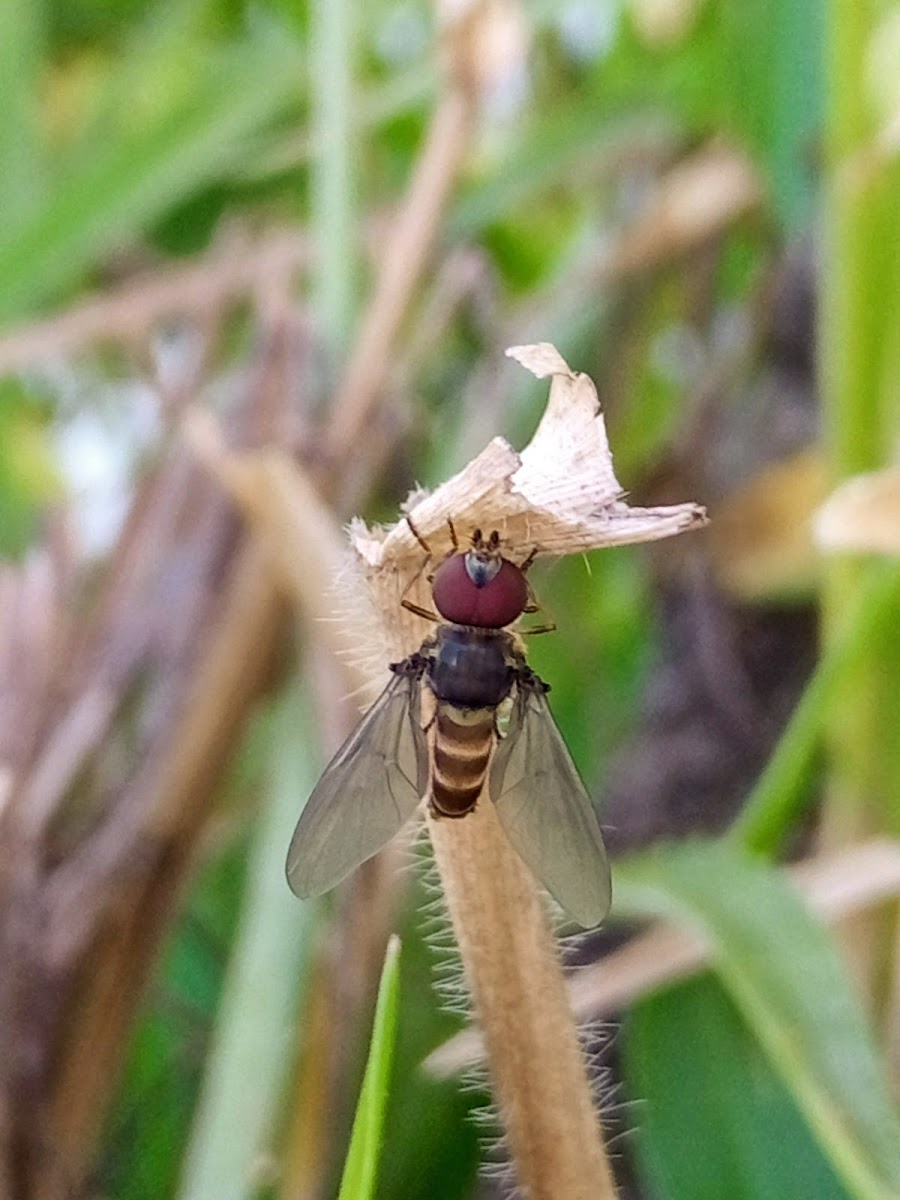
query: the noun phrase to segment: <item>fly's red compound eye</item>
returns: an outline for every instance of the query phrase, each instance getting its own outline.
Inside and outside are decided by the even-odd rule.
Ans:
[[[520,616],[527,604],[528,592],[524,574],[516,565],[498,555],[485,556],[473,550],[465,554],[452,555],[438,569],[433,580],[433,599],[436,609],[444,619],[452,623],[483,628],[501,628],[510,624]]]

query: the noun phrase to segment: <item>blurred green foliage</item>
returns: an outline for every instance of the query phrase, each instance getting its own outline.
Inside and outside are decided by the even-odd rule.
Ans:
[[[0,558],[18,558],[34,540],[39,530],[39,514],[42,507],[61,495],[62,485],[49,437],[52,412],[46,396],[38,397],[26,383],[17,379],[0,379]]]

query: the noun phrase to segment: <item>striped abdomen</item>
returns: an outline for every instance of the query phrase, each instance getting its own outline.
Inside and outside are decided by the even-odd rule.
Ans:
[[[431,803],[435,814],[450,817],[461,817],[473,810],[483,786],[495,734],[495,709],[462,710],[444,703],[438,703],[435,719],[431,793]]]

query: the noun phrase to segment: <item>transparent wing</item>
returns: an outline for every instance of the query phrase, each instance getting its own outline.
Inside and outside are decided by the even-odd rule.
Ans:
[[[397,674],[325,770],[301,814],[288,851],[286,870],[289,886],[298,897],[307,898],[327,891],[386,844],[413,814],[428,784],[428,752],[420,720],[420,674]]]
[[[506,737],[499,742],[490,770],[489,790],[503,828],[515,850],[563,909],[586,929],[598,924],[607,914],[611,900],[611,885],[608,861],[599,825],[583,783],[549,709],[544,692],[521,683],[517,691]]]

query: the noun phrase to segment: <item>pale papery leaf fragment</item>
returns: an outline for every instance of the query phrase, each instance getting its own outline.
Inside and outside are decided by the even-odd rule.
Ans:
[[[818,511],[814,521],[815,540],[822,549],[833,552],[871,552],[900,556],[900,467],[889,468],[853,477],[840,485]]]
[[[595,386],[587,374],[573,372],[552,344],[510,347],[507,353],[539,378],[551,378],[548,406],[528,447],[517,453],[503,437],[496,437],[468,465],[432,492],[413,492],[404,507],[407,518],[390,527],[369,529],[360,521],[351,525],[351,541],[364,566],[376,603],[384,615],[392,654],[404,655],[417,648],[430,629],[427,621],[404,610],[399,603],[404,595],[422,607],[431,608],[430,591],[423,565],[424,553],[413,527],[430,548],[432,565],[454,549],[450,521],[461,546],[467,546],[474,530],[499,531],[504,555],[518,564],[530,556],[560,556],[600,548],[656,540],[705,525],[706,509],[694,503],[646,508],[629,506],[616,476]]]

